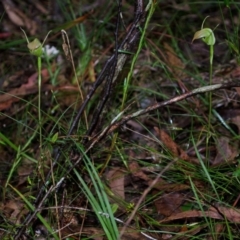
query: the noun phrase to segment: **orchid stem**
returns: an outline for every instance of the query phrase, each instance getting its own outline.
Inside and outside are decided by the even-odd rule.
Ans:
[[[211,136],[211,126],[212,110],[212,92],[209,92],[208,98],[209,102],[209,106],[208,123],[207,135],[206,146],[207,147],[206,154],[206,160],[210,159],[209,158],[209,140]],[[209,84],[212,85],[213,68],[213,56],[214,52],[213,45],[210,45],[210,60],[209,77]]]
[[[39,129],[40,139],[39,137],[40,145],[40,156],[42,152],[42,126],[41,109],[41,80],[42,82],[41,73],[41,57],[38,57],[38,93],[39,91],[38,98],[38,113],[39,125]]]

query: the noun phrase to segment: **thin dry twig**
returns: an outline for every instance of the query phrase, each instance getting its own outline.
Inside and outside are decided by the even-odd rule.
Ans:
[[[170,105],[186,99],[196,95],[199,94],[213,91],[221,89],[225,89],[229,88],[240,87],[240,79],[233,79],[230,81],[217,84],[201,87],[188,92],[178,96],[156,104],[152,105],[145,109],[138,110],[138,111],[122,117],[121,119],[117,118],[111,122],[112,123],[103,130],[103,131],[93,138],[91,139],[91,143],[89,148],[92,148],[95,144],[108,135],[112,133],[121,126],[127,122],[132,119],[148,113],[159,109],[164,106]]]

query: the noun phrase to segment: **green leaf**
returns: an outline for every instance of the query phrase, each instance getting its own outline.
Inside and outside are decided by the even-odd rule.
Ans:
[[[226,41],[228,45],[231,49],[232,50],[238,55],[239,55],[239,51],[237,47],[231,42],[227,40]]]
[[[240,177],[240,169],[238,168],[237,170],[233,172],[233,176],[236,177]]]
[[[111,207],[113,214],[117,212],[115,211],[117,211],[119,206],[117,206],[119,205],[115,203],[111,205]]]
[[[231,1],[227,0],[224,0],[224,4],[227,5],[225,6],[229,8],[229,2]]]
[[[58,137],[58,132],[57,132],[52,136],[51,141],[53,143],[55,143],[57,141]]]

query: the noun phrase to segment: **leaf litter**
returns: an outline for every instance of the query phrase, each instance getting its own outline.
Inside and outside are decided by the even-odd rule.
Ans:
[[[207,108],[201,98],[197,96],[183,102],[157,110],[154,114],[150,114],[129,122],[119,130],[119,142],[124,145],[121,152],[126,161],[123,165],[119,155],[113,155],[111,162],[102,178],[109,190],[109,197],[111,204],[119,204],[125,202],[116,212],[118,216],[126,221],[144,191],[150,187],[150,191],[145,197],[131,224],[122,239],[144,239],[140,229],[150,229],[147,239],[171,239],[175,239],[171,233],[179,234],[179,239],[187,239],[207,231],[207,227],[201,224],[204,218],[216,220],[215,231],[220,236],[225,230],[223,220],[237,225],[240,221],[238,196],[234,194],[238,185],[238,162],[239,148],[238,139],[233,137],[225,127],[219,124],[216,117],[212,120],[212,125],[215,131],[210,140],[210,148],[205,146],[206,138],[205,134],[206,130],[203,121],[207,119]],[[135,108],[146,108],[154,103],[175,96],[199,85],[206,76],[202,69],[206,68],[206,62],[205,50],[199,42],[194,47],[189,44],[190,40],[185,40],[185,48],[199,48],[201,52],[195,65],[183,62],[179,54],[166,38],[170,36],[163,34],[163,38],[154,51],[162,51],[161,65],[153,66],[152,62],[157,59],[152,49],[148,49],[140,55],[133,78],[133,86],[132,94],[136,104]],[[58,75],[59,84],[55,85],[51,82],[51,75],[47,69],[42,69],[43,85],[42,91],[49,94],[54,91],[60,110],[55,116],[60,116],[68,108],[72,109],[79,106],[79,102],[75,105],[78,88],[69,79],[69,67],[63,67],[62,73]],[[0,97],[0,109],[10,116],[16,114],[13,109],[21,105],[20,99],[28,99],[37,92],[37,72],[29,76],[24,72],[15,72],[15,80],[22,74],[28,79],[18,86],[11,85],[7,79]],[[77,233],[96,239],[104,239],[104,231],[100,228],[95,216],[90,214],[82,215],[73,210],[64,213],[59,225],[63,226],[62,236]],[[239,87],[235,89],[214,93],[213,104],[215,110],[221,115],[223,119],[235,132],[239,134]],[[11,198],[11,194],[7,193],[7,198],[1,202],[1,211],[7,220],[16,224],[20,224],[29,211],[25,207],[23,201],[15,196]],[[37,19],[31,19],[25,12],[13,5],[11,9],[7,6],[13,2],[4,0],[3,6],[12,25],[24,27],[34,36],[37,31]],[[16,170],[17,182],[11,181],[19,191],[29,191],[31,177],[35,172],[31,164],[22,164]],[[68,205],[73,208],[87,206],[85,198],[75,193],[80,190],[71,184],[68,179],[66,185],[71,185],[67,190],[67,194],[62,194],[61,205]],[[86,71],[84,83],[90,90],[98,74],[93,65],[103,56],[93,56]],[[180,4],[173,1],[172,7],[168,2],[163,2],[165,16],[169,17],[172,11],[183,11],[189,14],[191,7],[188,3]],[[230,198],[224,202],[217,198],[210,188],[201,166],[200,160],[206,165],[210,175],[219,190],[222,199]],[[214,73],[214,77],[220,76],[225,79],[232,77],[239,78],[239,67],[235,64],[234,69],[228,70],[219,63],[220,68]],[[109,149],[108,142],[102,141],[100,150],[92,151],[92,160],[97,164],[101,163]],[[203,210],[199,209],[196,199],[189,182],[190,176],[197,189],[199,195],[204,195],[202,202]],[[60,140],[65,139],[63,127],[69,119],[55,128],[50,124],[49,129],[59,132]],[[160,16],[154,16],[152,22],[154,31],[147,36],[150,42],[160,30],[154,22]],[[51,14],[51,9],[38,2],[34,9],[38,9],[43,14]],[[157,181],[152,187],[153,182],[164,167],[173,160],[174,162]],[[231,179],[229,182],[212,174],[215,170]],[[39,154],[36,145],[28,149],[37,159]],[[116,93],[117,99],[109,108],[113,113],[118,106],[119,97]],[[14,155],[4,143],[1,151],[6,152],[5,156]],[[191,70],[195,69],[197,65],[200,70],[197,74],[199,81],[192,74]],[[46,97],[45,110],[54,104]],[[7,171],[1,177],[1,182],[5,181]],[[216,19],[209,18],[210,24],[215,24]],[[10,127],[12,122],[8,120],[3,123]],[[51,156],[49,156],[47,170],[51,165]],[[210,203],[203,200],[209,197],[214,203]],[[101,98],[100,91],[97,91],[96,99]],[[229,189],[220,188],[221,185],[229,185]],[[196,139],[195,148],[190,138]],[[7,136],[17,143],[14,136]],[[218,55],[224,55],[219,47]],[[86,181],[90,184],[88,176],[84,176]],[[69,199],[72,193],[76,200]],[[183,237],[184,233],[188,233],[190,237]],[[35,110],[29,109],[33,116]],[[85,137],[72,136],[77,139]],[[54,212],[51,217],[57,218]],[[83,225],[80,232],[80,221]],[[119,231],[123,229],[119,223]],[[97,103],[92,103],[91,109]],[[191,225],[198,225],[192,229]],[[73,154],[75,150],[68,151]],[[209,196],[204,196],[207,191]],[[111,198],[112,193],[116,198]],[[54,65],[52,72],[56,70]],[[110,54],[107,49],[106,54]],[[23,132],[27,130],[23,127]],[[93,113],[88,114],[92,117]]]

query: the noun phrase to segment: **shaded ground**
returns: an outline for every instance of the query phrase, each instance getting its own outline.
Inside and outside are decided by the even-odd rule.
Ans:
[[[0,180],[1,184],[0,201],[0,239],[117,239],[118,231],[122,233],[121,239],[238,239],[240,216],[239,211],[239,74],[239,39],[238,35],[239,5],[232,1],[228,8],[222,0],[217,3],[188,1],[155,1],[146,9],[148,2],[144,1],[142,10],[140,1],[122,1],[122,6],[117,6],[116,2],[100,1],[46,1],[42,2],[3,0],[0,6],[1,18],[0,41],[0,153]],[[25,30],[30,42],[37,36],[42,42],[49,30],[53,30],[44,44],[47,49],[42,59],[41,76],[41,94],[39,95],[37,58],[29,53],[26,40],[20,27]],[[201,40],[192,40],[195,32],[201,29],[201,24],[207,15],[204,27],[214,29],[215,38],[212,80],[209,65],[209,47]],[[201,94],[194,94],[195,89],[213,84],[223,84],[216,90],[206,93],[206,88],[201,89]],[[190,91],[195,95],[179,101],[178,96]],[[66,31],[69,39],[62,38],[61,29]],[[86,107],[80,115],[79,110],[86,102]],[[173,98],[171,102],[160,103]],[[50,55],[49,49],[55,53]]]

